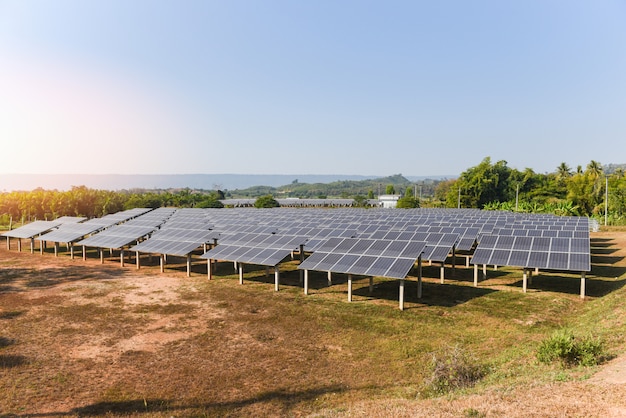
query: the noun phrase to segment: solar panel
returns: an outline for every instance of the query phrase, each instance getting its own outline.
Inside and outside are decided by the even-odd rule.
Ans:
[[[341,241],[333,240],[332,244],[327,242],[324,246],[324,251],[318,250],[300,264],[298,268],[304,270],[331,271],[330,272],[364,275],[379,276],[395,278],[405,278],[415,262],[420,256],[425,246],[425,242],[403,241],[384,241],[372,239],[364,239],[346,238]]]
[[[568,271],[589,271],[591,267],[589,245],[587,240],[579,238],[548,237],[542,236],[505,236],[487,235],[482,237],[480,242],[472,258],[472,264],[506,265],[527,268],[537,268]]]
[[[2,235],[6,237],[17,238],[32,238],[46,232],[51,230],[56,227],[62,224],[62,223],[54,221],[35,221],[31,223],[3,233]]]

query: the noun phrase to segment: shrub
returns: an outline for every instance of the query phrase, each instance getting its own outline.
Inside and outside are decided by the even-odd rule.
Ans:
[[[433,353],[431,363],[431,375],[426,384],[426,391],[436,394],[443,394],[453,390],[471,387],[478,381],[484,377],[488,369],[457,345],[449,348],[440,354]]]
[[[273,197],[272,195],[266,195],[257,198],[254,204],[254,207],[259,208],[268,208],[279,207],[280,205]]]
[[[599,364],[603,360],[605,350],[604,343],[601,339],[588,336],[581,338],[576,338],[571,330],[563,329],[556,331],[548,338],[543,341],[540,345],[537,352],[537,357],[540,362],[549,363],[556,361],[560,361],[562,365],[567,366],[579,365],[586,366],[591,366]]]

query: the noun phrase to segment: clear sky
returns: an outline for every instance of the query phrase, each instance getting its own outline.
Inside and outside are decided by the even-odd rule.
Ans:
[[[574,168],[594,160],[604,163],[626,163],[626,0],[476,0],[408,1],[326,0],[236,0],[166,1],[0,0],[0,173],[172,174],[207,173],[277,174],[454,175],[490,156],[493,161],[506,160],[511,167],[551,173],[562,161]]]

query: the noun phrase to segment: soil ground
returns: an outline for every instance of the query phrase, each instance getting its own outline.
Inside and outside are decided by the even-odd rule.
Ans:
[[[238,291],[237,285],[220,285],[198,272],[187,278],[182,264],[170,267],[162,274],[154,263],[137,271],[131,264],[121,268],[118,261],[109,258],[103,266],[95,256],[84,260],[0,248],[0,417],[123,416],[335,416],[599,416],[626,417],[626,356],[617,356],[588,378],[508,388],[487,388],[479,392],[424,399],[399,393],[393,397],[367,396],[383,385],[393,386],[393,378],[382,382],[376,373],[377,359],[356,359],[349,347],[328,337],[322,328],[298,318],[298,309],[305,299],[270,290],[265,282],[259,285],[266,289],[254,296]],[[597,234],[610,241],[617,260],[626,257],[626,232]]]

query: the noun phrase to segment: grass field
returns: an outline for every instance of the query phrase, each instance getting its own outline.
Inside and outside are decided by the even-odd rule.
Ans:
[[[527,293],[521,293],[521,270],[509,268],[492,269],[476,289],[473,285],[473,270],[458,266],[455,277],[440,285],[438,267],[424,266],[423,299],[417,300],[415,277],[407,281],[405,311],[398,310],[398,281],[377,278],[371,295],[366,277],[355,281],[353,302],[348,304],[346,276],[334,275],[332,287],[327,285],[325,273],[310,273],[311,295],[303,296],[295,261],[281,264],[283,283],[279,292],[273,292],[273,275],[267,276],[264,268],[249,268],[243,285],[239,285],[232,263],[220,263],[212,281],[206,280],[206,264],[197,259],[190,279],[185,274],[183,260],[171,260],[164,274],[146,259],[138,271],[131,263],[122,269],[117,258],[108,259],[103,266],[93,254],[87,260],[0,249],[0,417],[52,416],[333,416],[623,416],[626,412],[626,385],[595,378],[594,373],[616,362],[626,348],[625,329],[626,231],[608,231],[592,234],[592,273],[587,275],[587,299],[579,299],[579,275],[543,272],[534,277]],[[539,342],[565,326],[579,336],[592,335],[606,342],[608,365],[566,368],[537,362],[536,355]],[[467,353],[470,362],[486,372],[475,386],[438,395],[428,388],[432,358],[454,349]]]

